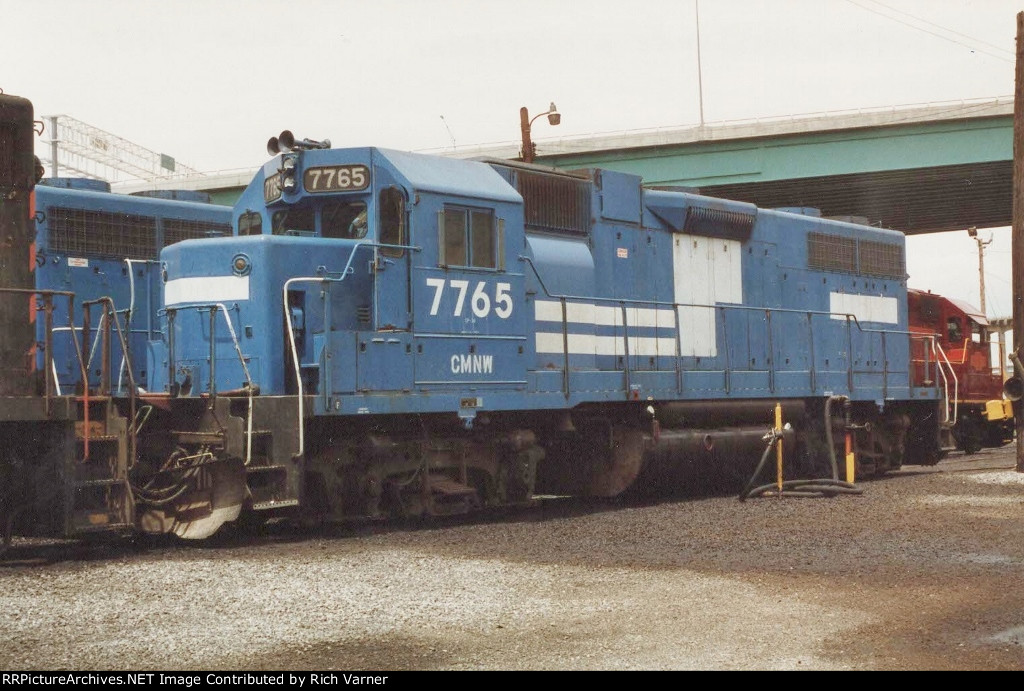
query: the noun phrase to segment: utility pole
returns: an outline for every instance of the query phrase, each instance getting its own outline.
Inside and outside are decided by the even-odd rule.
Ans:
[[[1016,14],[1016,48],[1014,112],[1013,159],[1013,197],[1012,240],[1013,342],[1015,356],[1023,352],[1024,336],[1024,11]],[[1014,407],[1016,442],[1016,471],[1024,473],[1024,402],[1016,401]],[[1020,367],[1015,366],[1014,377],[1024,377]],[[1015,365],[1021,361],[1017,356]]]
[[[977,228],[972,226],[968,230],[969,235],[977,242],[978,248],[979,281],[980,299],[980,312],[987,317],[986,302],[985,275],[984,270],[984,248],[994,240],[991,235],[988,240],[982,240],[978,235]]]
[[[696,47],[698,74],[699,108],[699,114],[700,118],[699,123],[702,128],[704,124],[703,93],[702,82],[702,67],[701,62],[700,39],[699,10],[699,0],[695,0]]]

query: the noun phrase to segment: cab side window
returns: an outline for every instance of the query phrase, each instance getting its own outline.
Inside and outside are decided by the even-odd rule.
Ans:
[[[398,187],[389,187],[381,190],[379,197],[379,212],[380,216],[379,233],[379,242],[384,245],[407,245],[405,221],[404,196]],[[404,255],[405,249],[398,247],[382,247],[379,252],[385,256],[398,257]]]
[[[498,232],[495,221],[494,211],[490,209],[477,209],[465,207],[447,206],[440,215],[439,224],[439,264],[443,266],[459,266],[494,269],[498,267]]]
[[[307,234],[312,235],[315,231],[315,209],[311,207],[290,207],[286,209],[275,211],[271,217],[273,234],[278,235],[294,235]]]
[[[238,235],[242,236],[262,234],[262,217],[259,213],[248,210],[240,216],[238,222]]]
[[[440,263],[443,265],[464,266],[468,265],[468,248],[466,240],[467,228],[466,210],[454,209],[446,209],[443,214],[443,226],[442,230]]]
[[[949,317],[947,321],[948,336],[948,340],[951,344],[956,345],[960,344],[963,339],[962,326],[959,317]]]

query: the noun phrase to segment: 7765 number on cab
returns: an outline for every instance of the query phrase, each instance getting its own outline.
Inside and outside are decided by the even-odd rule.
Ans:
[[[426,285],[434,290],[430,311],[430,316],[438,316],[444,294],[456,292],[453,317],[461,317],[468,303],[473,315],[479,318],[487,318],[493,309],[494,314],[502,319],[506,319],[512,314],[514,305],[510,292],[512,284],[505,282],[498,282],[492,287],[485,281],[479,281],[470,293],[471,280],[427,278]]]

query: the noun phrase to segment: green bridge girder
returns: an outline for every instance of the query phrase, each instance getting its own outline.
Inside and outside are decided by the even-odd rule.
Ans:
[[[787,131],[776,127],[758,135],[757,127],[748,127],[740,136],[718,135],[714,128],[696,134],[692,141],[643,143],[640,137],[632,147],[624,136],[616,139],[617,147],[565,153],[545,153],[545,146],[538,147],[538,161],[564,168],[608,168],[640,175],[646,184],[698,188],[701,193],[752,202],[764,207],[812,206],[821,209],[823,216],[859,216],[871,223],[912,234],[977,227],[998,227],[1011,225],[1013,124],[1012,105],[988,102],[991,107],[962,106],[887,113],[885,118],[851,118],[842,124],[824,116],[813,123],[787,122],[791,130],[804,126],[813,131]]]
[[[832,177],[859,173],[947,167],[957,165],[1012,160],[1013,115],[979,120],[893,126],[846,131],[788,135],[725,141],[711,141],[646,148],[538,157],[545,162],[558,167],[575,168],[603,167],[641,175],[646,183],[654,185],[711,186],[822,177]]]
[[[567,169],[607,168],[639,175],[650,186],[677,186],[698,189],[701,193],[755,203],[763,208],[815,207],[828,217],[852,217],[909,234],[1009,226],[1012,222],[1013,99],[1002,98],[924,106],[898,107],[736,123],[714,123],[699,127],[638,131],[581,138],[537,140],[537,162]],[[234,204],[246,182],[237,173],[229,178],[201,177],[188,187],[209,192],[216,203]],[[518,143],[434,153],[451,156],[512,159],[519,155]]]

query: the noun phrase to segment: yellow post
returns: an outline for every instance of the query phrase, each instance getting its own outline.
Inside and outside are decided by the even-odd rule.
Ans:
[[[778,494],[781,498],[783,487],[783,441],[781,436],[782,428],[782,407],[780,403],[777,403],[775,409],[775,430],[777,434],[776,449],[777,471],[777,486]]]
[[[852,484],[855,482],[855,455],[853,450],[852,437],[852,433],[847,430],[845,437],[845,449],[846,471],[846,481]]]

